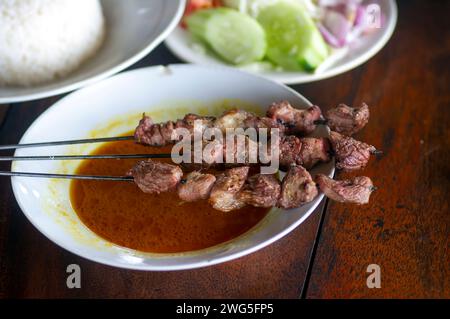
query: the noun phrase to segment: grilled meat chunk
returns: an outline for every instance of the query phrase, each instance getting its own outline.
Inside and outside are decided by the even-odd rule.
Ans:
[[[293,164],[302,163],[301,159],[299,158],[302,146],[301,139],[292,135],[283,137],[280,141],[280,145],[279,162],[281,167],[288,168]]]
[[[330,139],[333,150],[335,154],[336,160],[336,168],[345,170],[350,171],[364,168],[370,159],[370,155],[376,152],[376,148],[373,146],[356,140],[350,137],[342,135],[336,132],[330,131]]]
[[[239,192],[237,197],[239,201],[241,201],[248,205],[256,207],[269,207],[276,206],[280,193],[281,189],[279,180],[273,175],[258,174],[249,178],[247,182],[243,187],[243,189]]]
[[[212,116],[201,116],[196,114],[190,113],[189,113],[185,115],[185,117],[181,120],[176,121],[181,121],[177,127],[184,127],[193,130],[195,122],[200,123],[200,132],[205,132],[203,131],[207,128],[211,128],[216,120],[216,118]]]
[[[314,121],[320,118],[321,113],[319,108],[315,106],[305,110],[295,109],[287,102],[281,102],[271,106],[268,112],[269,117],[260,117],[250,112],[243,110],[235,109],[225,112],[221,117],[217,118],[206,116],[201,116],[194,114],[188,114],[182,119],[160,123],[154,123],[150,117],[144,114],[137,127],[134,136],[137,143],[154,146],[163,146],[177,142],[181,138],[176,129],[184,128],[188,130],[192,133],[202,133],[208,128],[216,128],[225,133],[227,128],[233,129],[240,128],[244,129],[253,128],[257,129],[264,128],[268,129],[268,134],[270,134],[272,129],[278,129],[279,135],[283,136],[286,131],[293,133],[309,133],[315,129]],[[194,128],[196,122],[201,124]],[[195,128],[198,132],[193,132]]]
[[[154,146],[164,146],[175,142],[179,140],[179,134],[175,131],[179,128],[188,129],[193,135],[194,131],[194,122],[198,120],[201,125],[197,128],[202,134],[205,129],[212,126],[215,120],[215,117],[201,116],[193,114],[188,114],[182,119],[177,120],[176,122],[170,121],[154,124],[150,117],[149,117],[144,114],[137,127],[135,130],[134,136],[137,143]]]
[[[237,195],[242,188],[247,178],[249,171],[249,167],[245,166],[244,167],[240,167],[228,169],[222,174],[218,176],[216,181],[212,188],[210,195],[209,202],[215,209],[220,211],[227,212],[234,210],[239,209],[245,206],[245,203],[243,201],[239,200]]]
[[[330,162],[330,146],[328,138],[301,138],[301,149],[298,157],[297,158],[297,164],[301,165],[307,169],[310,169],[320,162]]]
[[[191,152],[191,159],[190,163],[184,162],[182,164],[186,169],[193,170],[197,170],[205,168],[220,168],[256,164],[258,163],[258,154],[259,144],[243,134],[239,136],[233,136],[233,139],[221,141],[219,140],[203,141],[202,148],[200,149],[198,159],[201,155],[202,162],[196,163],[195,160],[196,149]]]
[[[369,202],[370,195],[375,189],[371,180],[369,177],[356,177],[350,180],[345,180],[337,181],[330,178],[324,175],[319,175],[315,178],[319,186],[319,187],[326,196],[332,200],[344,203],[365,204]]]
[[[225,133],[227,128],[234,129],[239,128],[243,128],[244,130],[248,128],[253,128],[257,129],[262,128],[268,128],[268,134],[270,134],[270,129],[275,128],[279,129],[280,137],[283,133],[285,128],[282,124],[275,120],[271,118],[265,117],[260,117],[250,112],[243,110],[236,109],[232,109],[232,110],[224,112],[222,116],[215,121],[214,126],[219,129]]]
[[[182,180],[177,189],[178,195],[183,201],[190,202],[209,198],[210,192],[216,180],[215,176],[211,174],[203,174],[197,171],[195,171],[188,174],[185,180]]]
[[[256,116],[252,115],[254,116],[250,116],[245,119],[243,125],[244,125],[244,129],[249,128],[254,128],[257,130],[262,128],[266,128],[268,130],[267,133],[269,137],[271,133],[271,129],[278,129],[279,136],[283,136],[285,131],[285,127],[281,122],[280,124],[277,120],[267,117],[260,117]]]
[[[258,151],[259,147],[258,143],[254,141],[247,136],[234,136],[234,139],[230,140],[231,141],[225,140],[223,146],[223,154],[224,162],[228,164],[254,164],[258,163]]]
[[[289,169],[286,175],[283,179],[281,186],[281,193],[280,198],[278,202],[278,206],[285,209],[295,208],[312,201],[318,194],[317,187],[310,174],[304,167],[300,166],[292,165]]]
[[[233,109],[223,113],[215,122],[213,126],[221,130],[222,132],[226,132],[227,127],[228,128],[232,129],[239,128],[243,128],[244,126],[244,121],[249,117],[253,115],[245,110]]]
[[[312,106],[307,109],[297,109],[293,107],[288,101],[280,101],[272,104],[269,108],[267,112],[267,116],[284,124],[286,127],[285,134],[308,134],[314,131],[316,127],[315,121],[319,120],[321,116],[321,109],[317,106]]]
[[[137,143],[146,144],[153,144],[151,132],[152,128],[154,124],[151,118],[144,113],[143,118],[139,121],[139,125],[136,127],[134,135],[135,139]]]
[[[201,150],[203,155],[203,163],[182,163],[186,167],[190,167],[193,169],[198,169],[206,167],[223,167],[222,162],[227,166],[241,164],[249,165],[253,164],[270,162],[275,154],[273,151],[273,141],[269,141],[269,145],[265,146],[254,141],[247,136],[243,135],[239,136],[234,136],[234,140],[224,140],[223,143],[218,140],[210,141],[205,141]],[[300,138],[290,135],[281,138],[279,142],[279,162],[281,167],[288,169],[291,164],[298,164],[310,169],[318,163],[330,161],[330,147],[328,138]],[[194,153],[192,153],[192,160],[194,157]]]
[[[287,169],[294,164],[301,165],[308,169],[310,169],[318,163],[321,162],[330,162],[330,149],[329,140],[326,138],[299,138],[291,134],[280,139],[279,148],[279,162],[281,167]],[[270,159],[270,155],[268,154],[263,157],[264,158]]]
[[[339,133],[350,136],[362,129],[368,122],[370,114],[368,105],[362,102],[362,105],[358,107],[353,108],[348,106],[344,104],[340,104],[336,107],[331,109],[326,112],[326,118],[328,121],[328,125],[330,129]]]
[[[132,176],[136,184],[143,192],[151,194],[157,194],[174,189],[180,181],[183,175],[182,171],[178,166],[160,162],[156,162],[151,160],[147,160],[138,162],[127,174],[128,176]]]

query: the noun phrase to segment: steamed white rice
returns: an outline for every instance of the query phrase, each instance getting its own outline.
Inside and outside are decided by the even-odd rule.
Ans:
[[[83,62],[94,54],[102,44],[105,32],[105,26],[101,6],[98,0],[0,0],[0,85],[19,85],[26,86],[39,84],[63,77],[78,68]]]

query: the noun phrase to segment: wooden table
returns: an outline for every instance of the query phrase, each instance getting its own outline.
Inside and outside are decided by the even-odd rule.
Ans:
[[[13,196],[9,179],[0,178],[0,297],[30,297],[179,298],[229,297],[266,298],[300,298],[450,297],[448,244],[449,240],[450,142],[450,41],[450,1],[401,1],[398,6],[400,14],[397,29],[389,43],[378,55],[362,66],[337,77],[315,83],[294,86],[295,89],[325,109],[339,102],[355,105],[364,101],[373,107],[370,124],[358,137],[384,150],[384,156],[371,162],[362,174],[371,176],[379,189],[368,206],[357,206],[326,202],[305,222],[289,235],[261,251],[234,261],[203,269],[163,273],[121,270],[91,262],[63,250],[41,235],[22,214]],[[16,143],[35,118],[61,97],[60,96],[32,102],[0,106],[0,144]],[[180,62],[162,45],[135,67]],[[82,289],[66,289],[66,266],[73,263],[80,264],[82,271]],[[381,269],[381,289],[369,289],[366,284],[368,264],[378,264]],[[0,169],[9,169],[8,165],[1,165]]]

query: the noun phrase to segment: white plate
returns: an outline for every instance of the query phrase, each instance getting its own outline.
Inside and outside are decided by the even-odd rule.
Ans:
[[[368,3],[380,4],[381,12],[385,13],[385,22],[383,27],[369,35],[362,37],[361,40],[355,41],[346,52],[341,51],[331,60],[326,62],[326,68],[320,67],[321,70],[315,73],[280,71],[265,70],[267,71],[256,70],[250,67],[246,68],[240,68],[246,71],[259,74],[276,81],[287,84],[293,84],[306,83],[320,80],[334,76],[343,73],[356,67],[365,62],[377,53],[387,42],[390,38],[395,28],[397,17],[397,7],[394,0],[373,0]],[[225,62],[204,50],[198,50],[199,44],[193,41],[189,32],[178,26],[164,42],[172,52],[179,58],[187,62],[203,65],[223,65]]]
[[[185,0],[173,0],[169,1],[161,0],[101,0],[102,5],[107,25],[107,35],[104,43],[95,56],[70,75],[62,79],[48,84],[30,87],[0,87],[0,104],[19,102],[38,99],[71,91],[103,79],[120,71],[140,60],[145,56],[166,38],[179,22],[184,11],[185,5]]]
[[[263,78],[229,68],[186,65],[175,65],[167,67],[151,67],[123,73],[73,93],[58,102],[41,115],[26,132],[20,142],[25,143],[119,135],[134,129],[143,111],[160,121],[182,116],[189,111],[194,112],[203,107],[203,113],[218,113],[224,111],[213,106],[226,98],[227,103],[255,105],[262,113],[271,102],[286,99],[298,107],[306,107],[311,104],[298,93],[285,86]],[[71,252],[91,260],[118,267],[145,270],[174,270],[201,267],[215,264],[243,256],[270,244],[288,233],[304,221],[318,205],[324,195],[318,196],[314,201],[300,208],[288,211],[274,209],[251,231],[229,242],[207,249],[181,254],[149,254],[113,245],[97,236],[81,223],[71,206],[69,195],[69,181],[14,177],[12,183],[14,194],[23,212],[34,226],[52,241]],[[73,173],[77,165],[76,161],[57,162],[53,161],[38,162],[15,162],[13,171],[68,173]],[[47,147],[17,150],[16,155],[72,154],[87,153],[96,145]],[[334,174],[334,163],[326,163],[318,166],[313,173]],[[327,127],[321,126],[316,130],[315,135],[328,136]]]

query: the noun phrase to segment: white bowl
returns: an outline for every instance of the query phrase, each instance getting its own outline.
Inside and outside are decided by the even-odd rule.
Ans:
[[[295,84],[313,82],[334,76],[350,70],[360,65],[368,60],[381,50],[390,38],[395,28],[397,19],[397,7],[394,0],[372,0],[367,2],[373,4],[378,4],[385,17],[384,26],[379,29],[351,44],[349,48],[345,50],[340,50],[332,57],[317,69],[315,73],[291,71],[263,70],[252,67],[241,67],[242,70],[259,74],[276,81],[286,84]],[[164,42],[172,52],[179,58],[187,62],[203,65],[222,65],[226,63],[213,54],[210,54],[208,50],[199,50],[197,43],[185,29],[178,26]]]
[[[110,76],[128,67],[144,57],[167,37],[180,21],[185,7],[185,0],[173,0],[169,1],[161,0],[102,0],[101,2],[107,25],[105,42],[95,56],[70,75],[62,79],[47,84],[30,87],[0,87],[0,104],[27,101],[64,93],[74,90]]]
[[[262,113],[271,102],[286,99],[298,107],[306,107],[311,104],[298,93],[283,85],[260,77],[229,68],[186,65],[172,65],[168,67],[151,67],[123,73],[68,95],[51,107],[36,120],[23,136],[22,143],[122,135],[134,128],[143,111],[160,121],[183,116],[186,112],[221,113],[220,104],[253,105]],[[120,247],[103,240],[81,223],[71,206],[69,195],[70,181],[14,177],[12,183],[14,194],[23,212],[34,226],[52,241],[71,252],[91,260],[118,267],[145,270],[176,270],[208,266],[243,256],[270,244],[288,233],[305,220],[315,210],[324,195],[318,196],[314,201],[297,209],[286,211],[274,209],[256,226],[245,234],[223,244],[202,250],[178,254],[151,254]],[[57,162],[53,161],[38,162],[14,162],[13,171],[68,173],[73,173],[78,163],[74,161]],[[97,145],[48,147],[17,150],[15,155],[74,154],[87,153]],[[331,176],[334,172],[334,162],[317,166],[313,173],[323,173]],[[328,136],[327,128],[322,126],[313,135]]]

